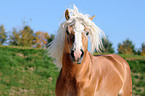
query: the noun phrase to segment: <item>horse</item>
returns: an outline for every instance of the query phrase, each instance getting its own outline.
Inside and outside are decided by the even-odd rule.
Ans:
[[[56,85],[55,92],[56,96],[131,96],[132,92],[132,82],[130,68],[128,63],[121,57],[115,54],[103,55],[97,56],[93,56],[88,50],[88,40],[90,41],[91,45],[91,53],[95,50],[99,52],[103,48],[102,39],[102,38],[106,38],[104,33],[99,27],[95,25],[92,20],[95,16],[91,17],[87,14],[88,15],[85,15],[79,12],[77,7],[74,5],[75,6],[71,9],[67,9],[65,12],[65,16],[66,20],[60,24],[60,28],[58,29],[57,34],[55,38],[50,45],[48,49],[49,57],[50,55],[53,59],[55,64],[61,69],[57,80]]]

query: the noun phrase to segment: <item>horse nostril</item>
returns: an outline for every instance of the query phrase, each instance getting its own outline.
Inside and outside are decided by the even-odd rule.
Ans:
[[[84,51],[81,49],[80,51],[82,52],[81,57],[82,58],[84,54]]]
[[[71,57],[74,58],[74,50],[72,50],[71,53]]]

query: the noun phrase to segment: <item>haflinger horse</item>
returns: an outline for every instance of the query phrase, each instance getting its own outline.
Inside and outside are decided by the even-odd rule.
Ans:
[[[105,36],[102,30],[97,27],[92,21],[92,20],[95,16],[89,18],[89,15],[84,15],[81,13],[79,13],[78,8],[74,5],[74,9],[67,9],[65,12],[65,16],[66,20],[62,23],[60,24],[60,28],[58,29],[57,34],[55,38],[52,42],[48,49],[49,56],[53,57],[54,59],[54,63],[61,68],[56,84],[55,92],[56,96],[131,96],[132,92],[132,82],[130,68],[128,64],[124,59],[119,56],[114,54],[97,56],[93,56],[88,50],[88,37],[91,45],[91,53],[95,50],[99,52],[102,47],[103,49],[102,41],[101,41]]]

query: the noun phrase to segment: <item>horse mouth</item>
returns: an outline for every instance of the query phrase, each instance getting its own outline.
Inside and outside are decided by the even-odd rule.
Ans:
[[[83,58],[79,58],[76,60],[72,58],[71,58],[73,63],[76,64],[81,64]]]

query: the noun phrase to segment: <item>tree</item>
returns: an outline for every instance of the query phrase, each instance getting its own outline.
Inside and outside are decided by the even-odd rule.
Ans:
[[[142,52],[145,53],[145,43],[142,43]]]
[[[141,55],[145,56],[145,43],[142,43],[142,46],[141,51],[142,49]]]
[[[4,43],[6,40],[6,36],[7,38],[6,34],[3,24],[2,26],[1,24],[0,29],[0,45]]]
[[[33,37],[33,30],[28,26],[26,26],[22,29],[24,30],[21,30],[17,31],[14,27],[13,32],[13,33],[10,37],[10,43],[9,41],[10,45],[23,46],[27,46],[31,47],[33,44],[34,35]]]
[[[124,40],[126,41],[123,41],[122,45],[120,42],[118,45],[118,53],[121,54],[132,55],[136,53],[135,48],[134,50],[134,45],[131,43],[133,42],[128,39]]]
[[[137,50],[135,55],[141,55],[142,49],[140,48],[138,49]]]
[[[102,42],[104,47],[104,49],[100,51],[103,53],[114,53],[115,52],[113,47],[112,46],[113,44],[109,41],[108,37],[107,39],[102,38]]]
[[[46,46],[49,47],[51,41],[53,41],[55,37],[55,35],[51,34],[50,38],[46,40],[48,41],[47,42]]]
[[[20,44],[20,35],[22,35],[18,32],[17,31],[14,27],[13,30],[13,32],[11,36],[10,37],[10,42],[9,40],[10,45],[14,45],[19,46]]]
[[[39,31],[35,33],[33,41],[34,47],[41,48],[45,48],[47,43],[47,40],[50,39],[50,35],[49,37],[48,33]]]

